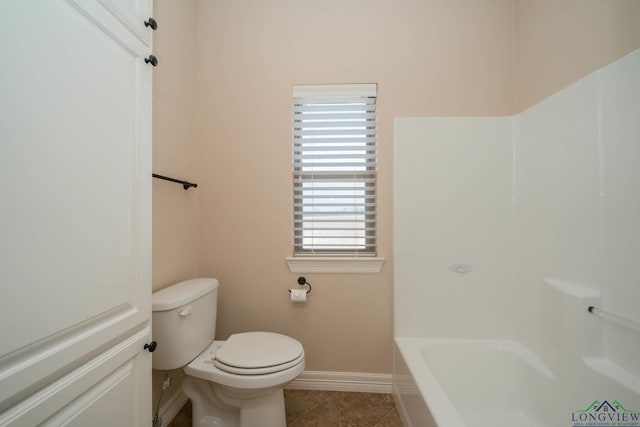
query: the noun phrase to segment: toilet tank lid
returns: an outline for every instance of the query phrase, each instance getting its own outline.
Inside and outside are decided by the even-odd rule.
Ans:
[[[197,278],[184,281],[174,284],[152,294],[152,311],[163,311],[170,310],[188,304],[214,290],[218,288],[218,283],[217,279],[209,278]]]

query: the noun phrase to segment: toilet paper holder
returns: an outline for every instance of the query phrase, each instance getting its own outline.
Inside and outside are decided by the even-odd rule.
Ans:
[[[308,289],[306,293],[309,294],[311,293],[311,284],[308,282],[307,282],[305,277],[300,276],[299,278],[298,276],[297,282],[300,286],[307,285],[308,287]],[[291,293],[291,289],[287,292]]]

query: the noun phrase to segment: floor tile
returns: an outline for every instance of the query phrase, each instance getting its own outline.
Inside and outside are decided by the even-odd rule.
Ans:
[[[378,423],[373,426],[376,427],[402,427],[403,425],[400,415],[395,405]]]
[[[313,392],[305,390],[284,390],[286,418],[288,423],[293,421],[297,417],[313,409],[327,400],[327,393]]]
[[[284,390],[287,427],[402,427],[402,423],[391,394],[298,390]],[[191,427],[191,405],[189,401],[167,427]]]

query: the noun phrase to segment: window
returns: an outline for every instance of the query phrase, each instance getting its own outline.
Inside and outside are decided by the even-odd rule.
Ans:
[[[293,86],[293,180],[294,256],[376,256],[376,96],[377,88],[375,84],[359,84],[355,85],[333,85]]]

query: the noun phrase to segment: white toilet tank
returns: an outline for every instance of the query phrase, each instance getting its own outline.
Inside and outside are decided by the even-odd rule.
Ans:
[[[215,336],[217,305],[217,296],[218,280],[209,278],[198,278],[177,283],[152,294],[152,330],[153,340],[157,342],[157,349],[153,352],[152,361],[153,369],[162,370],[169,370],[183,367],[201,353],[213,340]]]

